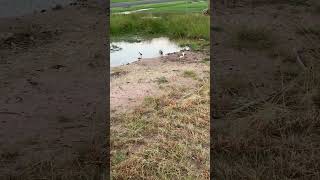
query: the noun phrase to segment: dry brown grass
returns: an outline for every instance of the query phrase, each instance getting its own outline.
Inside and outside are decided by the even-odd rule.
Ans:
[[[106,155],[104,149],[100,144],[93,143],[82,147],[79,147],[76,153],[70,154],[64,152],[64,159],[60,155],[58,158],[52,155],[50,158],[44,158],[40,160],[32,159],[23,162],[16,165],[15,170],[11,169],[0,174],[0,179],[7,180],[51,179],[52,180],[101,180],[105,174],[105,161]],[[17,151],[12,151],[11,147],[11,152],[7,151],[2,152],[1,155],[2,160],[1,161],[2,170],[6,170],[5,166],[14,163],[18,161],[17,156],[22,154]]]
[[[263,101],[248,107],[236,113],[229,113],[240,106],[235,99],[239,99],[237,96],[244,98],[245,94],[228,94],[227,89],[235,86],[239,88],[244,87],[239,83],[230,85],[224,84],[226,91],[221,93],[223,95],[217,97],[218,108],[214,111],[216,115],[224,124],[223,128],[216,130],[215,136],[213,141],[214,145],[213,156],[216,157],[214,170],[215,176],[224,179],[319,179],[320,175],[319,163],[320,161],[320,145],[317,140],[320,136],[319,130],[320,124],[320,119],[319,102],[320,96],[319,92],[320,86],[319,66],[317,67],[310,67],[306,72],[296,73],[295,77],[285,83],[286,90],[280,89],[278,95],[271,98],[267,101]],[[247,98],[254,101],[253,97]]]
[[[300,81],[290,90],[284,94],[284,98],[279,97],[270,102],[261,103],[254,107],[248,108],[238,113],[223,117],[227,128],[219,131],[214,139],[214,156],[217,157],[215,165],[215,175],[220,178],[227,179],[292,179],[296,178],[301,179],[318,179],[320,175],[320,171],[317,165],[320,159],[319,143],[314,143],[320,138],[319,129],[320,121],[319,123],[320,115],[317,105],[319,94],[314,90],[320,88],[314,86],[310,93],[303,90],[303,88],[299,88]]]
[[[255,93],[258,89],[250,85],[249,79],[244,76],[250,69],[246,69],[238,74],[223,73],[216,75],[216,86],[214,94],[215,105],[213,114],[215,118],[212,154],[214,158],[213,176],[218,179],[320,179],[320,140],[320,110],[319,106],[320,98],[320,65],[319,61],[320,55],[319,42],[317,26],[309,27],[303,24],[298,24],[290,19],[290,32],[285,29],[275,33],[281,42],[286,42],[283,49],[277,42],[270,47],[259,46],[259,39],[275,41],[269,34],[255,33],[251,30],[244,33],[234,34],[233,38],[237,40],[237,45],[246,49],[246,53],[251,55],[256,53],[256,47],[262,47],[268,54],[261,53],[257,58],[268,56],[270,63],[276,62],[274,68],[269,70],[275,75],[269,82],[276,92],[268,91],[259,94]],[[299,64],[293,47],[298,47],[301,52],[301,57],[306,67],[305,69]],[[307,1],[291,1],[289,5],[284,3],[285,7],[294,5],[301,6]],[[288,39],[287,33],[294,34],[298,37],[289,37],[300,41],[282,41]]]
[[[179,88],[171,86],[166,86],[167,93],[159,97],[146,97],[144,104],[138,107],[131,113],[125,113],[112,117],[111,127],[111,144],[112,166],[111,171],[113,179],[209,179],[209,82],[208,78],[198,79],[198,85],[194,88]]]

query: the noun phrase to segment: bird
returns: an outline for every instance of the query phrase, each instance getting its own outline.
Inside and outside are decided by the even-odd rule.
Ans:
[[[163,51],[161,50],[159,50],[159,54],[162,56],[163,55]]]
[[[138,59],[140,59],[138,60],[142,59],[142,53],[140,51],[139,54],[140,55]]]
[[[182,51],[182,56],[178,57],[181,58],[185,57],[185,53],[183,52]]]

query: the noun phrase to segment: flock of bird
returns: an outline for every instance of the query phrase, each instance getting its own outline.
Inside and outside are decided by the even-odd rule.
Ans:
[[[142,54],[140,51],[139,54],[138,60],[141,60],[142,58]],[[184,58],[185,56],[185,52],[182,52],[182,55],[178,57],[180,58]],[[159,53],[162,57],[163,55],[163,51],[161,50],[159,50]],[[188,46],[187,48],[183,49],[189,51],[190,50]]]

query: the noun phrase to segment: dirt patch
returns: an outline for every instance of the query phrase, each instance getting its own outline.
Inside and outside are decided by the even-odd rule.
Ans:
[[[209,71],[208,65],[202,63],[202,60],[208,57],[202,53],[190,52],[186,52],[184,58],[179,58],[182,53],[173,53],[167,56],[149,59],[143,59],[130,64],[113,68],[111,71],[115,71],[111,74],[111,95],[110,93],[111,103],[111,109],[113,112],[117,111],[121,112],[132,109],[143,102],[144,98],[148,96],[161,95],[162,92],[161,85],[185,86],[191,86],[195,85],[196,80],[192,78],[186,78],[182,75],[184,71],[194,71],[197,75],[200,78],[208,75],[205,70]],[[159,78],[165,79],[163,84],[159,85]],[[121,76],[112,76],[112,74],[122,74]]]
[[[80,179],[84,177],[90,177],[101,176],[104,156],[105,147],[103,145],[106,139],[105,134],[105,108],[106,100],[100,97],[106,97],[105,80],[107,46],[102,46],[105,44],[106,20],[103,10],[93,6],[83,7],[64,7],[58,11],[48,11],[44,13],[38,13],[16,18],[4,18],[0,19],[2,25],[0,29],[1,40],[0,55],[0,94],[6,95],[0,97],[0,150],[0,156],[4,158],[0,165],[0,179],[11,179],[24,177],[26,179],[36,178],[43,179],[59,179],[63,177],[69,179]]]

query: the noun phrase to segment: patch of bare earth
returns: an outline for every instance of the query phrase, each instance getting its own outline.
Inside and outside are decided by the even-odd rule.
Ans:
[[[145,97],[159,95],[163,94],[165,90],[160,85],[159,78],[164,78],[168,82],[163,82],[163,85],[170,86],[170,85],[184,87],[182,86],[190,87],[194,86],[196,81],[192,78],[184,78],[182,75],[184,71],[193,71],[197,72],[199,77],[207,76],[209,72],[209,69],[207,65],[201,62],[207,57],[201,53],[187,52],[184,58],[178,58],[182,53],[176,53],[158,58],[147,59],[143,59],[130,64],[112,68],[111,71],[111,80],[110,84],[111,92],[110,97],[111,107],[111,111],[116,112],[121,112],[129,110],[142,103]]]
[[[0,19],[1,24],[0,31],[0,95],[0,179],[98,179],[104,172],[103,167],[105,135],[105,108],[106,100],[102,98],[106,96],[105,81],[106,57],[107,49],[103,47],[105,43],[106,17],[101,9],[93,6],[82,7],[78,6],[63,8],[55,11],[26,15],[22,17]]]

